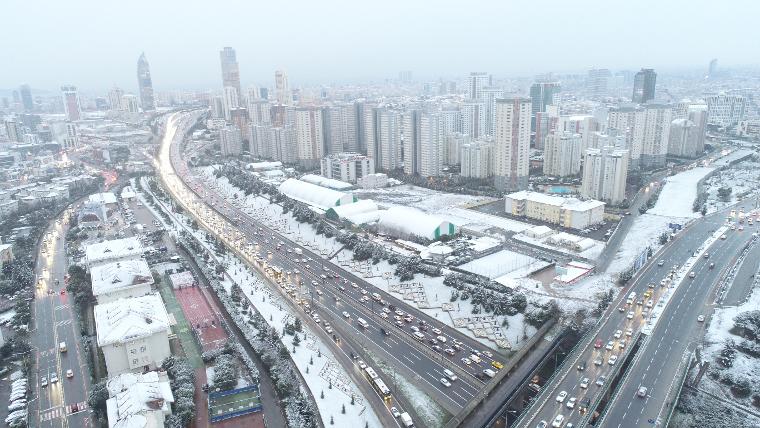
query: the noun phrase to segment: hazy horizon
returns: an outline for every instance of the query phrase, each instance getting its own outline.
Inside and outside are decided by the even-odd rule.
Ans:
[[[580,72],[591,67],[635,70],[646,66],[661,70],[705,68],[711,58],[718,58],[720,66],[754,64],[747,52],[757,51],[752,42],[760,38],[760,29],[751,21],[760,11],[760,4],[730,1],[718,5],[704,1],[658,3],[650,0],[621,4],[592,0],[557,3],[551,6],[526,2],[505,4],[477,1],[467,3],[444,1],[433,6],[393,0],[379,3],[369,11],[351,1],[274,3],[258,4],[236,1],[186,5],[177,1],[157,2],[139,1],[107,5],[88,0],[48,3],[44,9],[33,3],[12,2],[4,5],[5,21],[0,24],[0,40],[13,41],[2,47],[6,61],[0,69],[0,88],[12,89],[25,82],[37,89],[55,90],[62,84],[75,84],[84,92],[104,91],[115,85],[133,93],[136,89],[136,61],[143,50],[150,64],[154,86],[157,90],[222,87],[218,51],[225,46],[236,48],[242,85],[272,85],[275,68],[286,69],[292,86],[379,81],[397,76],[400,70],[411,70],[416,79],[454,78],[475,71],[487,71],[498,77],[552,73]]]

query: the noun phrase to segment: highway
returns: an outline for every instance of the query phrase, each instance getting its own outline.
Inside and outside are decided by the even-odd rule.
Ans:
[[[87,408],[87,398],[90,376],[80,344],[79,328],[76,320],[74,303],[68,294],[61,294],[65,286],[65,276],[67,272],[67,258],[65,248],[65,235],[68,229],[68,214],[73,210],[69,209],[51,223],[44,236],[44,240],[40,248],[35,273],[38,280],[33,307],[31,334],[31,343],[35,356],[30,383],[32,390],[32,398],[29,403],[29,410],[32,426],[43,427],[82,427],[91,426],[90,413]],[[66,343],[67,352],[59,352],[59,345],[62,341]],[[67,369],[74,373],[72,378],[66,378]],[[57,376],[57,382],[50,382],[53,375]],[[48,386],[42,386],[44,378]]]
[[[646,265],[639,272],[632,283],[622,291],[605,314],[596,334],[589,335],[580,343],[579,347],[554,376],[550,385],[545,385],[531,407],[525,410],[519,426],[536,427],[542,421],[551,424],[559,414],[565,417],[561,425],[571,423],[575,426],[588,419],[582,403],[587,399],[593,405],[606,390],[610,381],[627,355],[631,343],[644,328],[646,334],[653,334],[648,343],[660,341],[658,334],[667,334],[673,340],[679,340],[680,334],[686,334],[687,327],[697,327],[696,315],[678,325],[678,333],[674,334],[672,329],[677,325],[669,327],[673,311],[682,311],[679,305],[684,298],[694,299],[693,295],[708,292],[710,281],[714,281],[724,266],[751,237],[751,232],[728,231],[726,240],[717,239],[713,249],[706,249],[710,258],[694,257],[709,238],[725,224],[728,209],[695,221],[687,227]],[[653,310],[663,311],[658,320],[643,316],[650,299]],[[696,278],[692,279],[687,276],[691,270],[682,266],[687,263],[694,264]],[[627,304],[627,299],[631,292],[635,292],[636,296],[632,304]],[[566,405],[571,398],[576,398],[576,404],[572,409]],[[670,296],[669,303],[663,307],[661,299]],[[644,292],[652,291],[651,298],[643,298]],[[685,277],[680,287],[674,287],[684,275]],[[563,391],[567,394],[559,403],[558,398]],[[699,293],[695,291],[698,287],[694,283],[703,284]],[[717,263],[714,269],[709,269],[709,263]],[[581,386],[583,379],[588,379],[588,385]],[[620,360],[610,362],[612,355]],[[677,265],[678,274],[671,274]],[[663,279],[667,281],[665,286],[660,286]],[[652,332],[650,323],[656,323]],[[700,305],[693,310],[702,310]]]

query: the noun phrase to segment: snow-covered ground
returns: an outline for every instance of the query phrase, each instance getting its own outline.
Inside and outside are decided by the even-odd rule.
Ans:
[[[697,196],[697,182],[715,170],[715,168],[707,167],[696,167],[667,178],[667,182],[661,192],[658,200],[655,206],[647,212],[648,214],[679,218],[696,218],[701,214],[693,212],[693,203]]]
[[[493,279],[530,266],[534,266],[538,267],[539,260],[532,257],[507,250],[502,250],[495,253],[480,258],[459,266],[460,269],[487,277]]]
[[[706,180],[704,190],[708,192],[707,207],[709,212],[713,212],[738,202],[741,195],[746,195],[757,194],[760,189],[760,163],[748,160],[737,163],[729,169],[722,170],[717,172]],[[718,198],[718,189],[722,187],[729,187],[733,190],[728,201],[723,201]]]
[[[676,219],[659,216],[647,213],[637,217],[634,222],[628,234],[623,241],[613,260],[607,269],[607,273],[612,274],[617,274],[626,270],[632,266],[635,259],[648,247],[652,247],[653,253],[662,246],[659,242],[659,236],[666,232],[670,232],[668,224],[675,221],[680,222]]]
[[[386,208],[394,206],[406,206],[413,207],[432,214],[437,214],[449,210],[451,207],[468,205],[493,201],[494,198],[465,195],[441,192],[411,185],[400,185],[392,187],[373,189],[363,189],[352,192],[360,199],[372,199],[380,206]]]

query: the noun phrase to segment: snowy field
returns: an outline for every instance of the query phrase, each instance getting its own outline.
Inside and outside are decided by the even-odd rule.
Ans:
[[[487,277],[493,279],[530,266],[536,266],[538,269],[538,260],[532,257],[507,250],[506,249],[472,261],[460,266],[460,269]]]
[[[697,182],[715,170],[714,168],[706,167],[698,167],[680,173],[668,178],[667,182],[661,192],[655,207],[649,210],[648,214],[679,218],[696,218],[701,214],[693,212],[693,203],[697,196]]]
[[[372,199],[380,206],[386,208],[394,206],[407,206],[416,208],[432,214],[437,214],[455,206],[460,206],[493,201],[494,198],[475,196],[441,192],[411,185],[400,185],[395,187],[372,189],[362,189],[352,192],[360,199]]]
[[[667,224],[678,219],[648,214],[649,212],[636,218],[629,232],[608,268],[606,273],[613,274],[617,274],[626,270],[631,267],[634,261],[649,245],[655,253],[661,246],[659,242],[659,237],[662,233],[671,232]]]
[[[705,189],[708,193],[708,197],[707,202],[708,212],[714,212],[732,204],[739,202],[740,195],[748,195],[757,194],[760,189],[760,163],[751,161],[743,161],[734,165],[729,169],[719,171],[705,181]],[[729,201],[721,201],[718,196],[718,189],[722,187],[730,187],[732,191]]]

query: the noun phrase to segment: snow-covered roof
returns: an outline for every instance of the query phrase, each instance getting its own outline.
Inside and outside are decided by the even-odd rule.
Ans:
[[[278,161],[272,162],[260,162],[250,163],[246,165],[246,168],[252,170],[256,171],[260,171],[278,169],[282,168],[283,166],[282,162]]]
[[[148,285],[153,284],[154,280],[149,266],[147,262],[141,259],[133,260],[118,261],[97,266],[91,268],[92,292],[94,296],[98,296],[111,293],[140,285]]]
[[[515,201],[529,201],[547,205],[558,206],[568,210],[579,211],[584,211],[599,207],[603,207],[605,203],[597,200],[580,200],[576,198],[549,195],[537,192],[525,191],[519,191],[505,196]]]
[[[334,207],[348,204],[358,201],[351,193],[337,191],[299,180],[290,178],[284,181],[279,187],[279,191],[291,198],[297,200],[324,210]]]
[[[170,328],[170,322],[168,314],[160,296],[156,294],[150,294],[145,296],[118,300],[109,303],[96,305],[94,309],[94,316],[96,324],[97,338],[97,344],[101,347],[115,343],[124,343],[138,338],[147,337]]]
[[[115,204],[118,202],[116,197],[114,193],[108,192],[104,192],[106,193],[101,193],[93,194],[89,196],[88,200],[92,202],[99,202],[105,204]]]
[[[456,230],[456,226],[452,223],[414,208],[398,206],[394,206],[389,209],[384,211],[380,211],[380,219],[378,224],[380,231],[399,237],[414,235],[429,239],[436,239],[443,235],[453,235]]]
[[[190,271],[181,271],[183,272],[172,273],[169,277],[171,283],[174,288],[182,288],[194,285],[195,283],[195,279]]]
[[[125,186],[122,191],[121,194],[121,198],[124,199],[128,199],[136,197],[136,195],[134,191],[131,186]]]
[[[149,372],[144,374],[125,373],[108,380],[107,387],[110,397],[106,402],[109,428],[143,428],[162,427],[165,415],[170,413],[174,397],[172,393],[169,380],[165,373],[161,375],[157,372]]]
[[[329,217],[334,217],[334,219],[345,219],[355,224],[360,224],[379,219],[378,206],[373,200],[361,200],[354,203],[330,208],[326,214]]]
[[[99,243],[88,245],[85,250],[85,254],[87,262],[91,267],[93,263],[110,260],[136,259],[140,257],[144,251],[141,243],[138,238],[134,237],[106,241]]]
[[[306,174],[300,178],[301,180],[324,187],[325,187],[337,190],[345,190],[354,186],[349,183],[342,181],[334,179],[324,177],[319,175],[313,174]]]

